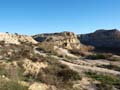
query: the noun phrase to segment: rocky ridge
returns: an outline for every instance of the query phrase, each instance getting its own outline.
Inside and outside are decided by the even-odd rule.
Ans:
[[[54,43],[55,45],[69,49],[78,48],[80,48],[80,44],[79,40],[78,40],[76,35],[72,32],[60,32],[62,33],[58,33],[44,34],[39,34],[32,37],[36,40],[36,41],[41,42],[45,41]]]
[[[101,29],[100,30],[96,30],[95,32],[87,34],[84,34],[78,35],[78,39],[82,42],[81,43],[94,46],[96,47],[109,48],[120,48],[120,31],[116,29],[107,30]]]
[[[0,33],[0,41],[4,41],[5,43],[16,44],[20,44],[22,42],[26,42],[34,44],[38,43],[31,37],[26,35],[23,35],[13,34],[7,33]]]

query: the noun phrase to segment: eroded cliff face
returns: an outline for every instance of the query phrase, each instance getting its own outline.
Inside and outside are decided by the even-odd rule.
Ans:
[[[77,48],[78,50],[80,48],[80,44],[79,40],[78,40],[76,35],[72,32],[60,32],[62,33],[57,33],[45,34],[41,34],[33,36],[34,39],[39,42],[48,41],[46,42],[51,42],[58,46],[69,49]]]
[[[96,47],[109,48],[120,48],[120,31],[116,29],[108,30],[100,29],[102,30],[98,30],[92,33],[88,34],[86,34],[78,35],[78,39],[84,44],[91,45]]]
[[[37,43],[32,37],[25,35],[12,34],[6,33],[0,33],[0,41],[4,41],[5,43],[16,44],[20,44],[22,42],[26,42],[34,44],[38,44]]]

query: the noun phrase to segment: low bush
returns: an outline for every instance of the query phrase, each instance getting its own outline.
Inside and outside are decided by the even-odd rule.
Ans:
[[[112,88],[114,87],[118,89],[120,89],[120,77],[116,77],[111,75],[101,75],[101,74],[93,73],[93,72],[85,72],[86,75],[89,77],[99,81],[102,83],[100,85],[102,85],[99,87],[104,88],[104,89],[102,89],[102,90],[113,90]],[[107,89],[105,89],[105,88],[107,88]],[[100,88],[99,90],[101,90]],[[103,86],[104,86],[104,87]],[[105,87],[106,86],[106,87]],[[111,89],[110,88],[111,88]]]
[[[78,80],[82,79],[81,78],[80,75],[76,72],[72,70],[67,66],[62,64],[56,60],[52,59],[54,60],[48,60],[48,67],[44,69],[41,71],[40,72],[38,75],[36,80],[38,80],[49,85],[55,85],[56,87],[61,89],[61,90],[66,89],[64,90],[68,90],[65,88],[72,88],[73,82],[73,81]],[[72,89],[67,89],[70,90]],[[60,88],[64,88],[62,89]]]
[[[110,69],[117,71],[120,71],[120,66],[110,64],[108,65],[98,65],[98,67]]]
[[[70,69],[65,69],[58,71],[57,75],[60,79],[61,77],[64,82],[71,80],[73,81],[74,80],[80,80],[81,78],[78,73]]]
[[[98,53],[99,54],[95,54],[86,56],[87,59],[108,59],[110,56],[106,54],[102,54]]]
[[[7,72],[4,68],[4,66],[0,66],[0,76],[5,75],[6,77],[7,73]]]
[[[23,72],[24,72],[23,68],[17,67],[15,67],[11,65],[11,67],[9,64],[9,68],[4,67],[6,66],[0,65],[0,76],[4,76],[7,77],[12,80],[24,80]]]
[[[42,42],[40,43],[39,44],[37,50],[40,51],[42,51],[46,53],[54,53],[54,44],[49,42]]]
[[[86,45],[81,45],[80,51],[86,51],[86,52],[95,50],[95,47],[94,46]]]
[[[0,90],[28,90],[28,87],[20,85],[17,81],[8,81],[0,80]]]

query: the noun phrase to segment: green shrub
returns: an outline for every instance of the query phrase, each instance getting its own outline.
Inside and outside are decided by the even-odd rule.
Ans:
[[[31,54],[33,55],[34,53],[32,45],[30,46],[27,44],[13,45],[15,44],[7,44],[1,48],[0,53],[2,55],[2,59],[8,60],[9,61],[18,60],[22,58],[30,58]]]
[[[116,87],[116,88],[120,89],[120,77],[116,77],[111,75],[101,75],[96,73],[90,72],[85,72],[85,73],[88,77],[92,78],[101,82],[101,85],[108,86],[110,88],[112,86]],[[110,89],[105,89],[108,90]],[[104,88],[103,90],[105,90]],[[111,90],[112,90],[112,89],[111,88]]]
[[[15,67],[11,65],[11,67],[9,64],[9,68],[5,68],[5,66],[4,65],[0,65],[0,76],[4,75],[5,76],[9,78],[9,79],[16,80],[24,80],[24,78],[23,74],[24,70],[20,67]]]
[[[7,76],[5,75],[7,75],[7,71],[3,68],[5,67],[0,66],[0,76],[3,75]]]
[[[40,51],[42,51],[46,53],[54,53],[54,44],[50,42],[42,42],[40,43],[39,44],[37,50]]]
[[[20,85],[18,82],[14,81],[0,81],[0,90],[28,90],[28,87]]]
[[[108,64],[110,65],[98,65],[98,67],[110,69],[117,71],[120,71],[120,66],[115,66],[117,65]]]
[[[103,54],[92,54],[94,55],[89,55],[85,58],[90,59],[107,59],[109,57],[107,55]]]
[[[66,81],[73,80],[71,81],[76,80],[81,80],[81,78],[79,74],[77,72],[70,69],[65,69],[58,71],[57,76],[61,78],[62,78],[62,80],[66,82]]]

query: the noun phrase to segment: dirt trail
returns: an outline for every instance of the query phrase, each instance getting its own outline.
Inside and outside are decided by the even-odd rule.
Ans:
[[[80,73],[81,73],[81,70],[88,71],[98,72],[103,73],[115,75],[120,75],[120,72],[112,70],[101,68],[97,67],[93,67],[81,65],[74,64],[66,61],[60,60],[60,62],[67,65],[72,69]]]
[[[88,71],[99,72],[105,74],[105,73],[108,74],[116,75],[120,75],[120,72],[118,71],[111,70],[103,68],[97,67],[94,66],[94,67],[87,65],[89,66],[84,65],[80,65],[73,63],[68,62],[63,60],[58,57],[56,57],[56,58],[60,60],[60,62],[67,65],[72,69],[80,73],[82,72],[80,71]],[[38,53],[38,50],[37,53],[39,54],[41,53]],[[36,51],[36,50],[35,49],[35,51]],[[55,58],[55,57],[54,57],[54,58]]]

